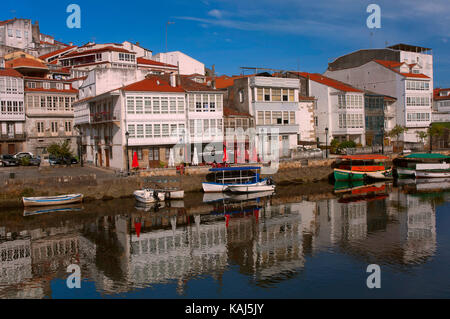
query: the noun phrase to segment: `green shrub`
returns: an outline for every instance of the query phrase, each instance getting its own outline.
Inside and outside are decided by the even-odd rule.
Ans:
[[[22,157],[21,160],[21,165],[24,166],[29,166],[30,164],[30,158],[26,156],[24,157]]]
[[[343,142],[339,144],[339,148],[341,149],[350,148],[354,148],[356,147],[356,143],[353,141],[343,141]]]

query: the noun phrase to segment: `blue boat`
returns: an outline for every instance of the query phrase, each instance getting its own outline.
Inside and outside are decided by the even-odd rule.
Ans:
[[[261,167],[257,166],[247,166],[243,167],[234,167],[212,168],[206,178],[206,182],[201,183],[205,193],[218,192],[223,192],[229,190],[230,186],[238,186],[255,187],[269,185],[270,178],[260,179],[260,173]]]
[[[23,203],[25,207],[34,206],[45,206],[60,205],[77,203],[82,202],[83,196],[82,194],[69,194],[67,195],[52,196],[44,197],[23,197]]]

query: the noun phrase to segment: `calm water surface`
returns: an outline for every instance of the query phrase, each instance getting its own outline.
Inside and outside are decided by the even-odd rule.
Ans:
[[[439,297],[450,298],[450,193],[448,189],[435,191],[436,185],[404,183],[400,186],[389,184],[336,186],[335,191],[324,190],[321,194],[305,195],[296,187],[280,188],[275,195],[257,198],[224,198],[199,194],[188,194],[187,199],[156,207],[138,207],[132,199],[92,203],[69,207],[70,211],[42,212],[35,210],[0,211],[0,298],[311,298],[334,297],[342,298]],[[80,264],[82,278],[81,289],[68,289],[66,267],[71,264]],[[381,268],[381,289],[367,289],[368,264],[378,264]]]

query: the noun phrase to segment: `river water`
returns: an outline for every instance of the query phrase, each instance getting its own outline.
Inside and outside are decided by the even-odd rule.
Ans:
[[[211,196],[198,193],[186,195],[185,201],[175,201],[157,206],[141,207],[131,199],[87,203],[52,212],[36,210],[5,210],[0,212],[0,298],[396,298],[450,298],[450,184],[442,182],[416,184],[413,180],[399,184],[351,185],[315,185],[315,191],[295,186],[279,187],[276,194],[251,198],[231,196]],[[366,282],[369,264],[380,265],[380,288],[368,289]],[[69,265],[79,265],[81,273],[81,288],[69,289],[67,283]]]

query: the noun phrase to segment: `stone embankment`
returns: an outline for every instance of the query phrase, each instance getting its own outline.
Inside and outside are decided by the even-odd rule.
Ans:
[[[98,178],[96,174],[90,174],[74,176],[49,177],[44,175],[40,177],[7,179],[0,181],[0,208],[18,207],[22,205],[21,200],[22,196],[48,196],[73,193],[80,193],[84,194],[85,201],[98,200],[105,200],[117,198],[124,198],[132,196],[133,191],[145,187],[180,187],[187,192],[202,191],[202,183],[208,173],[209,167],[187,167],[182,176],[175,168],[163,169],[155,169],[139,172],[137,176],[121,177],[114,176]],[[299,161],[280,162],[277,172],[271,175],[275,182],[280,185],[294,184],[299,185],[327,180],[332,171],[331,166],[333,159],[321,160]]]

